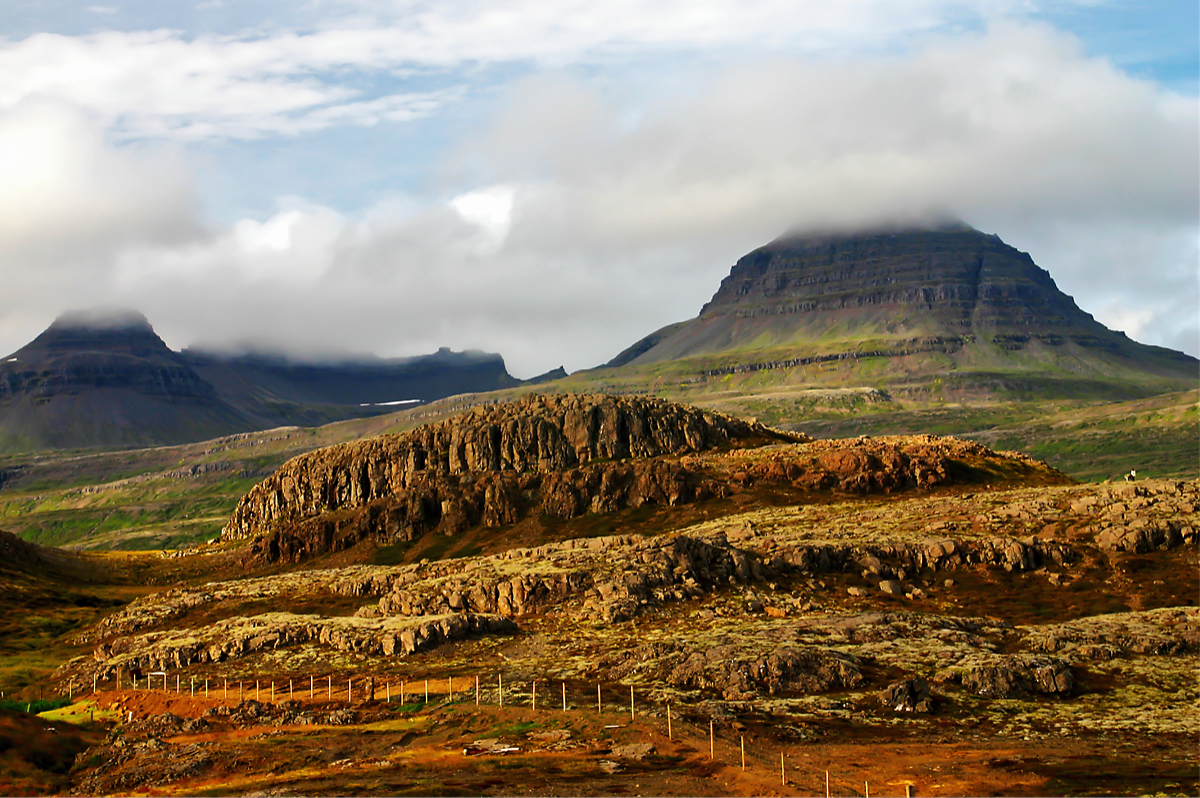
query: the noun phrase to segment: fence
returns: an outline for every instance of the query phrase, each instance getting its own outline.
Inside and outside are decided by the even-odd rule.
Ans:
[[[264,691],[272,704],[285,695],[288,701],[318,701],[318,685],[324,682],[323,699],[326,703],[343,701],[348,704],[374,702],[393,703],[393,692],[400,704],[418,703],[428,706],[435,698],[441,703],[472,702],[476,705],[493,704],[499,708],[509,708],[527,707],[530,712],[538,712],[539,685],[545,686],[547,699],[558,692],[561,702],[542,700],[542,712],[628,714],[631,724],[638,719],[640,705],[643,718],[657,713],[645,710],[646,698],[639,705],[635,685],[629,685],[627,707],[622,696],[613,701],[614,690],[596,682],[594,710],[584,691],[574,690],[578,702],[573,704],[566,680],[559,680],[559,691],[552,690],[552,680],[530,680],[522,688],[510,681],[506,688],[503,673],[496,673],[494,680],[475,674],[464,682],[460,676],[459,690],[455,690],[455,677],[422,678],[415,692],[409,680],[358,676],[339,677],[329,674],[307,675],[307,689],[296,690],[296,677],[286,679],[286,694],[281,680],[253,679],[253,698],[261,703]],[[213,678],[207,676],[200,681],[189,674],[186,684],[179,673],[175,674],[173,689],[167,672],[157,671],[143,675],[135,673],[129,676],[128,687],[135,690],[147,690],[229,703],[231,687],[235,690],[237,704],[247,700],[251,679],[242,679],[232,682],[221,677],[219,689]],[[728,753],[744,773],[752,768],[753,761],[748,765],[746,736],[738,733],[736,742],[718,734],[715,720],[709,718],[706,742],[710,761],[718,761],[718,741],[722,755]],[[674,724],[679,718],[668,701],[664,706],[667,739],[676,740]],[[835,787],[859,795],[858,788],[843,782],[833,783],[829,771],[824,772],[824,787],[827,798]],[[788,776],[787,753],[779,751],[779,777],[782,788],[796,785]],[[109,680],[111,689],[124,689],[122,674],[118,672]],[[92,692],[97,694],[105,684],[93,675]],[[72,680],[64,691],[70,699],[75,697],[75,684]],[[915,796],[915,784],[905,784],[905,796]],[[861,795],[871,796],[869,782],[863,782]]]

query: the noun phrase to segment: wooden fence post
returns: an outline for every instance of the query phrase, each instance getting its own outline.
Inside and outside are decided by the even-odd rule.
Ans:
[[[536,679],[532,681],[531,693],[532,707],[532,711],[536,711]]]
[[[672,728],[672,723],[671,706],[668,702],[666,709],[667,715],[668,739],[671,740],[673,739]]]
[[[598,682],[597,687],[597,708],[598,714],[602,713],[601,688]]]
[[[390,681],[385,683],[386,698],[386,702],[390,704]]]
[[[498,674],[498,703],[500,708],[504,707],[503,706],[503,687],[502,674]]]
[[[347,703],[352,703],[352,678],[348,678],[348,692]]]
[[[256,680],[256,684],[255,699],[256,701],[260,701],[260,680]]]
[[[634,695],[634,686],[630,684],[630,698],[631,718],[631,722],[635,720],[636,716],[635,712]]]
[[[315,697],[315,677],[310,674],[310,701]]]
[[[826,798],[830,798],[830,781],[829,772],[827,769],[825,772],[825,794]]]
[[[741,759],[741,770],[744,772],[746,768],[745,759],[745,754],[744,735],[742,735],[740,739]]]
[[[424,703],[427,704],[429,703],[429,680],[425,678],[424,683]]]
[[[781,768],[781,784],[786,786],[787,782],[786,780],[785,761],[785,756],[782,751],[780,756]]]
[[[195,678],[193,675],[190,679],[190,697],[194,697],[195,691]]]
[[[477,707],[480,702],[480,686],[479,677],[477,673],[475,676],[475,703]]]
[[[565,680],[562,684],[562,708],[565,713],[567,710],[567,699],[566,695]]]
[[[210,679],[206,678],[204,684],[204,690],[206,700],[209,696],[209,680]]]
[[[453,688],[453,677],[449,675],[448,680],[448,700],[451,704],[453,701],[453,697],[454,693]]]
[[[327,691],[327,699],[332,701],[332,678],[331,674],[328,678]]]

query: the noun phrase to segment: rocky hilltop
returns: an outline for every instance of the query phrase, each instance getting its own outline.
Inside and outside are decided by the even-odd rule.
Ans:
[[[453,535],[477,526],[496,528],[512,525],[532,516],[561,520],[648,506],[673,507],[758,490],[882,493],[949,484],[1004,470],[1006,478],[1065,482],[1064,476],[1027,458],[999,455],[975,443],[925,436],[814,442],[799,435],[653,398],[592,395],[531,395],[515,402],[483,407],[418,430],[321,449],[292,459],[242,498],[221,535],[224,540],[254,538],[255,553],[268,560],[295,560],[352,546],[367,538],[380,543],[414,539],[430,531]]]
[[[1153,382],[1155,390],[1171,390],[1167,383],[1192,387],[1200,371],[1198,360],[1178,352],[1139,344],[1105,327],[1078,306],[1031,257],[994,236],[958,223],[933,228],[865,231],[851,234],[785,236],[740,258],[697,318],[654,332],[610,361],[607,366],[643,365],[696,358],[697,368],[714,373],[799,368],[832,360],[904,358],[906,375],[957,370],[1042,372],[1056,380],[1136,380]]]
[[[347,546],[366,536],[409,539],[435,527],[450,534],[476,525],[503,526],[523,517],[535,493],[542,513],[562,518],[649,502],[671,505],[704,492],[676,465],[654,460],[660,456],[693,453],[715,448],[801,440],[805,437],[651,398],[559,395],[531,395],[510,403],[482,406],[451,419],[412,431],[321,449],[290,460],[242,499],[223,531],[223,539],[238,539],[275,531],[271,556],[295,557],[333,549],[335,529],[355,527],[358,533],[340,543]],[[356,509],[355,523],[326,521],[297,534],[278,534],[304,520]],[[592,463],[602,468],[582,469]]]

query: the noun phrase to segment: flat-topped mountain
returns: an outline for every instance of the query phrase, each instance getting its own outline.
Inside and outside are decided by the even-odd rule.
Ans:
[[[191,442],[239,432],[296,424],[311,425],[378,413],[455,394],[491,390],[520,384],[508,374],[501,356],[482,352],[453,352],[445,348],[431,355],[393,360],[361,356],[333,362],[307,363],[266,356],[172,351],[159,337],[145,317],[133,311],[66,313],[29,344],[0,361],[0,450],[158,445]]]
[[[1139,344],[1103,325],[1078,307],[1028,255],[965,224],[957,223],[934,228],[887,230],[841,234],[785,236],[740,258],[697,318],[659,330],[618,355],[607,366],[641,365],[691,360],[699,371],[790,368],[834,360],[853,361],[871,358],[902,358],[906,374],[963,371],[1002,373],[1037,372],[1061,380],[1144,381],[1163,391],[1179,385],[1193,386],[1200,375],[1200,361],[1177,351]]]
[[[258,428],[263,425],[219,398],[215,388],[165,345],[143,315],[124,311],[116,314],[66,313],[29,344],[0,361],[0,448],[11,450],[165,444],[196,440]]]

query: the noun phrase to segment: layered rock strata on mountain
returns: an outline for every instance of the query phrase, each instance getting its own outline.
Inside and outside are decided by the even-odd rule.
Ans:
[[[696,318],[665,327],[640,340],[609,361],[608,366],[636,366],[697,357],[696,372],[708,376],[779,369],[794,369],[822,363],[880,358],[905,358],[904,374],[945,375],[948,359],[965,372],[1007,372],[1020,367],[1054,380],[1074,379],[1152,381],[1164,391],[1194,386],[1200,361],[1181,352],[1140,344],[1098,322],[1079,307],[1028,254],[963,223],[936,226],[869,230],[840,233],[786,235],[741,257]],[[873,384],[882,376],[876,371],[870,376]]]
[[[450,420],[411,431],[323,449],[292,459],[241,500],[221,534],[224,540],[252,537],[325,514],[368,508],[365,532],[384,538],[410,538],[435,527],[450,534],[476,525],[499,526],[515,523],[532,507],[548,516],[563,518],[645,504],[672,505],[707,495],[677,462],[652,459],[730,447],[805,440],[804,436],[777,431],[752,423],[655,399],[635,397],[533,395],[511,403],[481,407]],[[334,548],[336,529],[328,522],[297,537],[276,536],[265,553],[271,558],[292,559]],[[583,469],[599,462],[604,468]]]
[[[741,258],[702,310],[700,318],[727,312],[748,317],[879,306],[910,306],[924,309],[948,329],[965,333],[975,328],[1066,328],[1095,321],[1058,288],[1048,273],[1036,265],[1030,256],[1004,243],[998,236],[984,234],[965,225],[952,225],[938,229],[920,229],[782,238]]]
[[[216,401],[216,390],[166,346],[143,316],[130,313],[115,318],[98,320],[87,316],[64,314],[33,341],[0,363],[0,401],[27,393],[45,399],[62,394],[74,394],[100,389],[125,389],[143,395],[181,403],[211,403]]]

